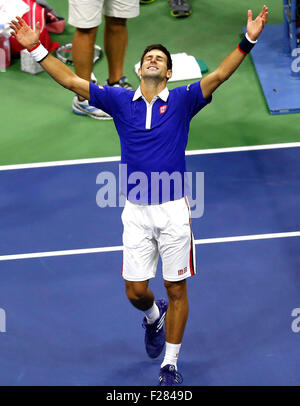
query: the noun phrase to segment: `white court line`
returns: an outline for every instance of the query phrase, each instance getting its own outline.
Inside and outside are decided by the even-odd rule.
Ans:
[[[12,170],[27,169],[48,167],[63,166],[74,165],[87,164],[107,162],[116,162],[121,160],[120,156],[113,156],[111,157],[94,158],[86,159],[69,160],[33,163],[24,164],[6,165],[0,165],[0,171]],[[300,142],[296,142],[294,143],[268,144],[264,145],[245,146],[239,147],[218,148],[214,149],[192,150],[186,151],[185,156],[212,154],[234,152],[252,151],[259,150],[269,150],[273,149],[294,148],[300,148]]]
[[[244,146],[240,147],[236,147],[218,148],[212,149],[194,150],[190,150],[186,151],[186,155],[190,156],[191,155],[218,154],[216,153],[238,152],[248,151],[265,150],[277,149],[288,148],[295,148],[300,147],[300,142],[296,142],[292,143],[272,144],[262,145]]]
[[[209,244],[220,243],[233,242],[246,241],[257,240],[268,239],[281,238],[296,237],[300,237],[300,231],[295,231],[297,232],[274,233],[260,234],[255,235],[235,236],[231,237],[215,238],[202,239],[194,240],[194,241],[196,245],[203,244]]]
[[[73,165],[88,164],[106,162],[111,162],[120,161],[120,156],[116,156],[112,157],[93,158],[85,159],[70,160],[62,161],[56,161],[46,162],[34,163],[24,164],[8,165],[4,165],[0,166],[0,171],[12,170],[27,169],[38,168],[49,167],[64,166]]]
[[[7,261],[12,260],[27,259],[49,257],[86,254],[108,252],[122,251],[124,246],[112,246],[110,247],[105,247],[84,249],[70,250],[56,251],[44,252],[30,253],[11,255],[0,255],[0,261]],[[233,242],[246,241],[268,239],[282,238],[295,237],[300,237],[300,230],[295,232],[275,233],[252,235],[239,236],[216,238],[201,239],[195,240],[195,245],[206,244],[224,243]]]
[[[114,246],[110,247],[93,248],[85,249],[67,250],[57,251],[41,252],[10,255],[0,255],[0,261],[14,260],[23,259],[40,258],[47,257],[64,256],[71,255],[78,255],[96,253],[107,252],[122,251],[124,246]]]

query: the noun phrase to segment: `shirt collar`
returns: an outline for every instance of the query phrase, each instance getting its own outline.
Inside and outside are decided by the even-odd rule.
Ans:
[[[166,87],[155,97],[158,97],[164,101],[165,103],[167,100],[169,95],[169,91],[167,87]],[[143,98],[143,97],[140,86],[139,86],[137,90],[135,92],[132,101],[135,101],[141,97]]]

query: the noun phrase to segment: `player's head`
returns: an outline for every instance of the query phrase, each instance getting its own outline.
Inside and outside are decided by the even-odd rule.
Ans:
[[[165,54],[165,55],[167,59],[167,68],[168,70],[172,70],[172,61],[171,56],[168,50],[163,45],[159,44],[153,44],[146,47],[141,58],[140,65],[142,66],[144,59],[145,55],[151,51],[154,50],[158,50]]]
[[[140,68],[139,72],[140,76],[147,76],[155,78],[156,77],[160,77],[167,80],[172,76],[172,61],[171,56],[169,52],[163,45],[159,44],[154,44],[147,46],[142,55],[140,63]]]

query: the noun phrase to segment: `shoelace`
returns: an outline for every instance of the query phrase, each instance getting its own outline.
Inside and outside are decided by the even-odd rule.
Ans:
[[[152,324],[148,324],[145,322],[142,323],[142,327],[147,330],[148,334],[151,336],[153,336],[157,334],[161,329],[163,325],[163,320],[161,323],[161,319],[163,318],[161,318]],[[164,316],[163,319],[164,321]]]
[[[173,382],[174,379],[176,383],[180,384],[183,382],[183,378],[181,374],[174,369],[176,368],[172,369],[170,367],[169,371],[165,371],[166,375],[160,377],[160,381],[164,381],[167,384],[169,384]]]

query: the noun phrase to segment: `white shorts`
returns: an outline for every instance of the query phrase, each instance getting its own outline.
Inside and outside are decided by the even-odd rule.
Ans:
[[[102,20],[102,14],[107,16],[127,19],[135,17],[139,15],[139,0],[69,0],[69,18],[68,20],[69,24],[78,28],[91,28],[99,26]]]
[[[169,281],[179,281],[195,274],[195,253],[194,240],[191,228],[190,211],[187,198],[177,200],[155,205],[139,205],[126,201],[122,216],[122,220],[124,228],[123,235],[123,260],[122,275],[125,280],[132,281],[144,281],[149,279],[155,277],[159,255],[161,256],[162,262],[162,271],[164,280]]]

